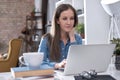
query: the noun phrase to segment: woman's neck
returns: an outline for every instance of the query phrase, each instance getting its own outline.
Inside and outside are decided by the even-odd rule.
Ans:
[[[68,38],[68,36],[66,32],[62,33],[61,34],[61,39],[64,43],[64,45],[66,45]]]

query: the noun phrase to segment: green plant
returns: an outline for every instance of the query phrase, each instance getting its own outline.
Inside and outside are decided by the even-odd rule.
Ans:
[[[84,34],[84,24],[83,23],[79,23],[76,27],[77,28],[75,28],[78,33],[83,34]]]
[[[114,39],[110,41],[115,44],[116,44],[115,50],[114,53],[116,55],[120,55],[120,38],[112,38]]]

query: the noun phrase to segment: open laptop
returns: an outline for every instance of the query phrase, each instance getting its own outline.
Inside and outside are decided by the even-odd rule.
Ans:
[[[113,54],[113,52],[115,48],[115,44],[95,44],[93,45],[71,45],[69,49],[67,59],[67,63],[64,69],[64,71],[61,71],[57,70],[57,73],[59,73],[63,75],[72,75],[80,73],[84,71],[96,70],[94,71],[99,72],[105,72],[107,70],[109,63],[110,65],[111,58]]]

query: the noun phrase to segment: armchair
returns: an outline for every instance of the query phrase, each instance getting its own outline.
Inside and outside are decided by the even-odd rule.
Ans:
[[[4,59],[0,59],[0,72],[9,72],[11,67],[16,67],[18,63],[18,59],[20,51],[22,44],[22,40],[20,39],[13,39],[9,41],[9,49],[7,55],[8,56]]]

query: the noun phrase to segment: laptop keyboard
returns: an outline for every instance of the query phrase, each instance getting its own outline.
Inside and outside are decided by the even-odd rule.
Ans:
[[[90,79],[83,78],[82,76],[74,76],[75,80],[117,80],[112,77],[113,76],[107,75],[98,75],[95,77],[93,77]]]

